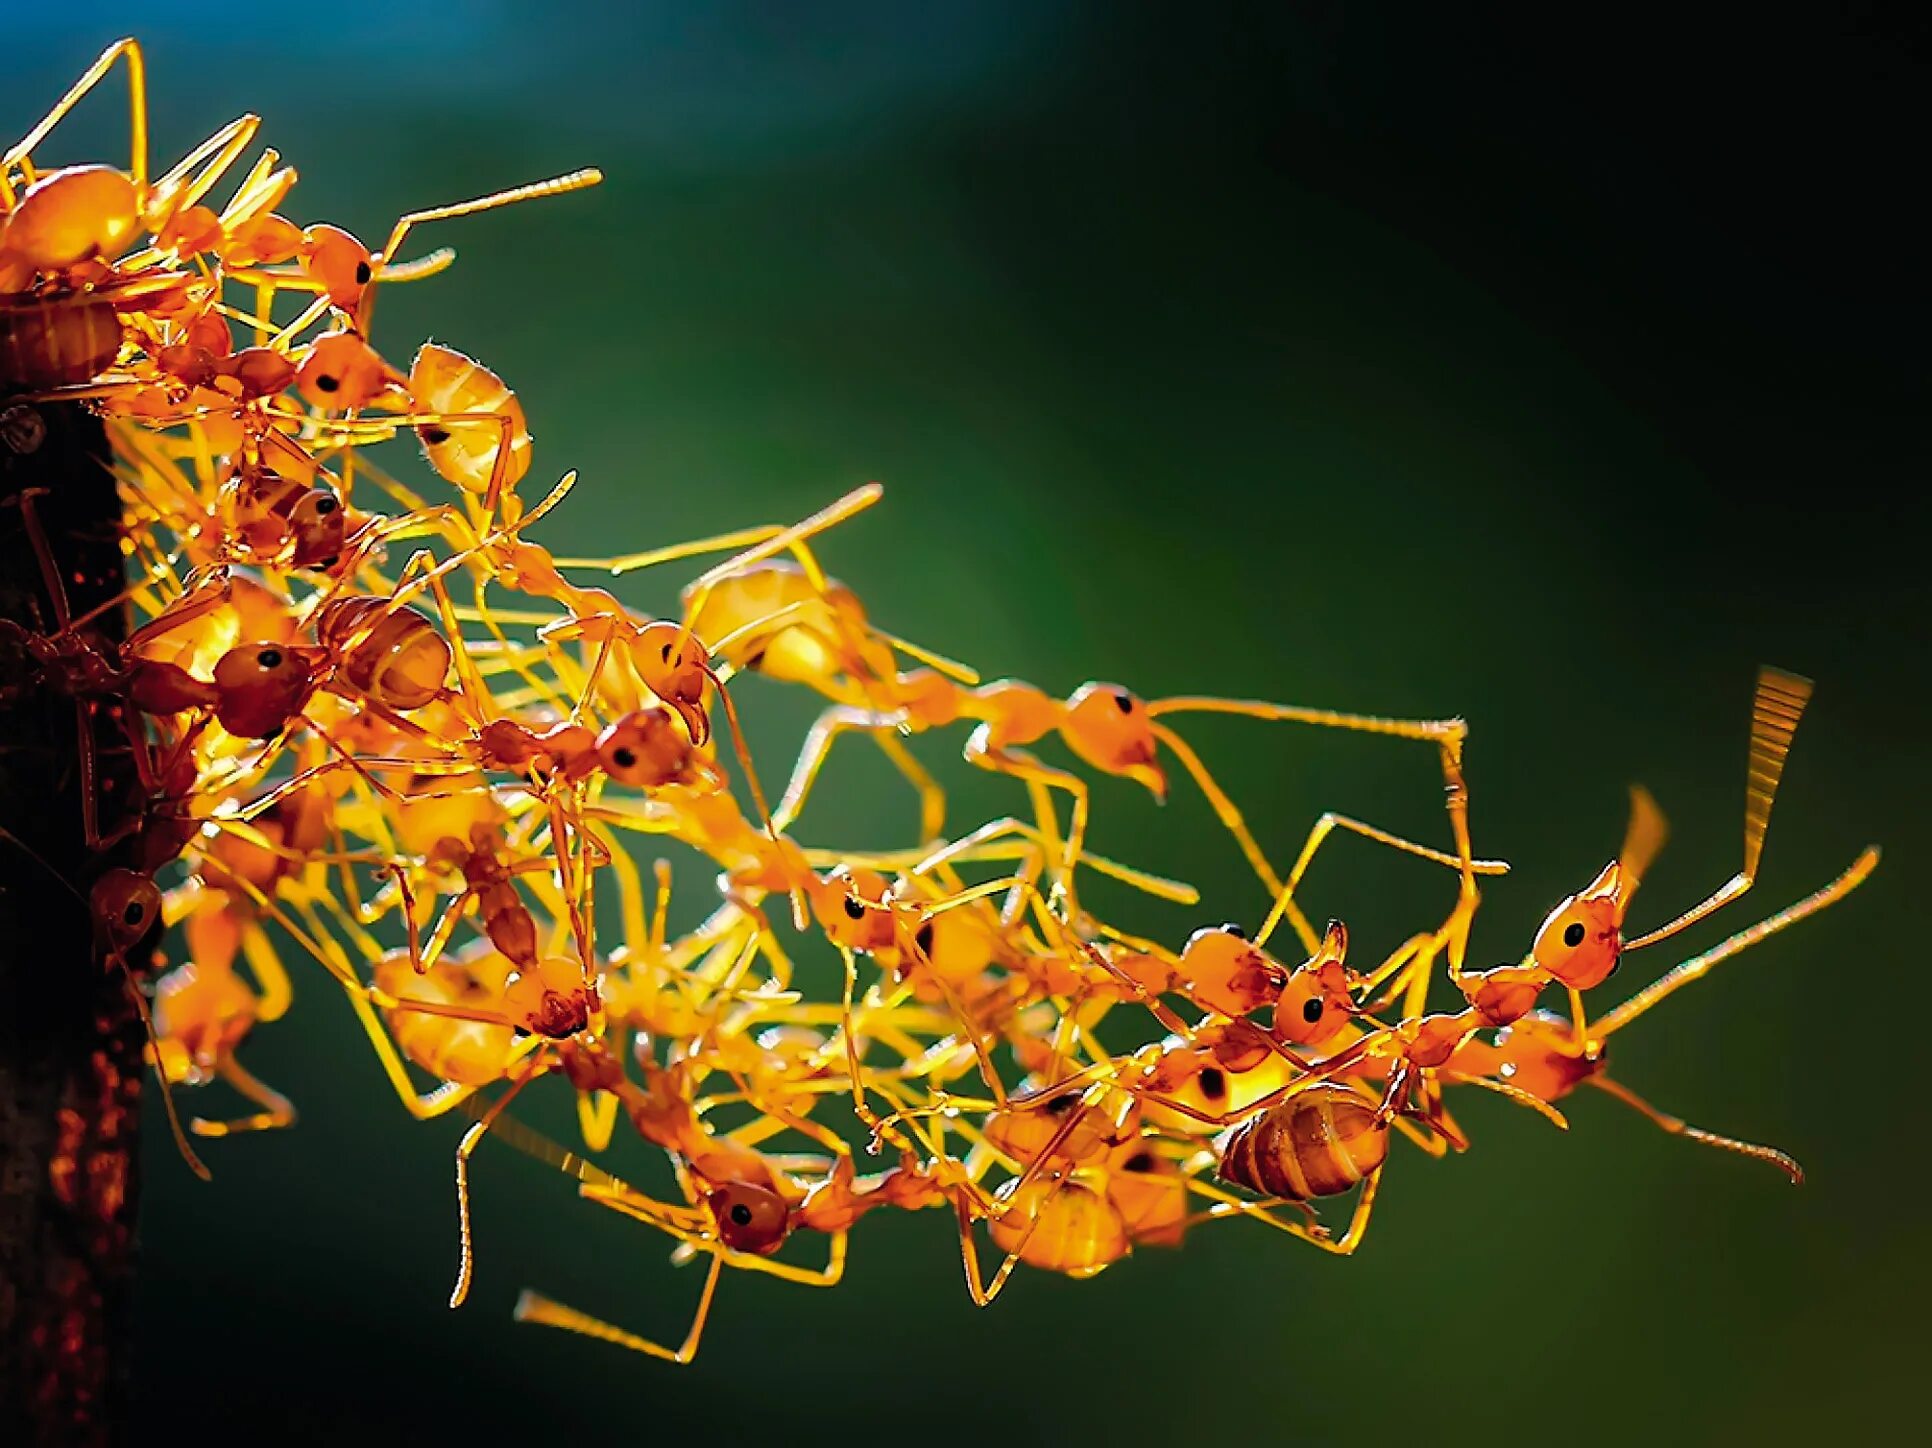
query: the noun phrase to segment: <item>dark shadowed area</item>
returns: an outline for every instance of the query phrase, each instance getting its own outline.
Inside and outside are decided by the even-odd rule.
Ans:
[[[608,553],[806,513],[867,478],[887,483],[885,504],[827,538],[823,556],[895,633],[1058,691],[1090,678],[1394,714],[1466,714],[1477,848],[1517,867],[1486,891],[1477,962],[1517,958],[1547,907],[1616,851],[1628,783],[1648,784],[1675,826],[1637,914],[1661,922],[1736,870],[1751,674],[1773,661],[1819,681],[1781,795],[1758,892],[1681,945],[1686,955],[1824,883],[1874,840],[1885,864],[1848,903],[1736,960],[1617,1040],[1618,1075],[1692,1122],[1792,1150],[1811,1182],[1667,1137],[1604,1096],[1575,1101],[1568,1135],[1498,1099],[1467,1103],[1468,1156],[1394,1161],[1364,1251],[1340,1262],[1243,1223],[1202,1230],[1182,1253],[1144,1252],[1087,1283],[1025,1273],[988,1313],[968,1303],[946,1214],[868,1219],[835,1293],[735,1275],[688,1370],[509,1321],[524,1285],[661,1337],[682,1332],[699,1276],[536,1162],[485,1146],[475,1171],[480,1280],[462,1313],[444,1308],[457,1246],[449,1157],[462,1123],[412,1124],[388,1092],[344,1003],[317,971],[298,972],[298,1009],[250,1041],[249,1065],[299,1102],[296,1131],[209,1144],[210,1186],[180,1167],[150,1101],[138,1384],[147,1419],[222,1441],[408,1443],[590,1440],[1001,1443],[1811,1441],[1908,1423],[1932,1278],[1914,1006],[1927,871],[1928,598],[1922,187],[1928,25],[1871,8],[1728,24],[1618,12],[1537,25],[1346,7],[947,6],[516,7],[493,3],[452,15],[263,16],[214,34],[206,7],[94,5],[82,20],[13,15],[0,132],[16,135],[123,29],[148,40],[159,152],[175,154],[242,109],[304,173],[292,210],[380,236],[395,213],[594,162],[610,176],[598,191],[448,225],[454,271],[385,295],[376,343],[404,360],[425,333],[484,358],[520,391],[538,440],[530,489],[576,467],[584,482],[542,538],[561,553]],[[1443,842],[1434,759],[1423,747],[1224,719],[1186,727],[1281,864],[1325,808]],[[1095,892],[1128,926],[1178,944],[1196,924],[1258,919],[1268,904],[1200,797],[1182,784],[1164,808],[1112,781],[1097,788],[1095,848],[1200,885],[1200,913]],[[1346,917],[1366,958],[1439,918],[1452,886],[1435,868],[1346,841],[1325,852],[1307,886],[1310,911]],[[914,800],[871,749],[839,750],[798,832],[811,844],[914,844]],[[957,763],[958,731],[913,744],[951,782],[955,829],[1023,805],[1019,790]],[[762,768],[781,778],[814,710],[796,690],[744,685]],[[125,154],[119,94],[91,104],[47,160]],[[686,572],[635,577],[626,596],[668,612]],[[683,860],[680,911],[696,920],[709,873]],[[1633,987],[1674,964],[1674,954],[1626,966]]]

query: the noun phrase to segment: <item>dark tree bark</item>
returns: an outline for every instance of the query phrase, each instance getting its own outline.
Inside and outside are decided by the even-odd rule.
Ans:
[[[138,1130],[144,1036],[123,971],[105,965],[81,896],[106,861],[87,850],[82,821],[75,702],[40,685],[19,650],[0,639],[0,858],[0,1443],[102,1443],[117,1437],[125,1401],[134,1260]],[[0,399],[0,615],[44,636],[59,632],[18,504],[23,490],[44,489],[33,501],[77,616],[105,602],[124,587],[117,498],[102,424],[76,406],[37,406]],[[101,768],[102,829],[110,835],[130,799],[127,739],[106,705],[88,711]],[[123,609],[112,608],[91,626],[111,639],[123,628]]]

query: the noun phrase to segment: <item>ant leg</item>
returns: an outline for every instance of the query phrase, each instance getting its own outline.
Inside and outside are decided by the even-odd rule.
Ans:
[[[1341,1238],[1316,1244],[1335,1255],[1348,1256],[1354,1253],[1366,1233],[1384,1168],[1379,1166],[1364,1180],[1348,1225]]]
[[[1216,1203],[1205,1214],[1209,1220],[1231,1219],[1238,1216],[1257,1220],[1272,1228],[1317,1246],[1329,1248],[1331,1244],[1329,1234],[1320,1224],[1318,1214],[1311,1202],[1280,1199],[1258,1201],[1237,1195],[1189,1171],[1185,1176],[1186,1189]],[[1305,1224],[1279,1219],[1268,1208],[1272,1205],[1292,1206],[1306,1217]]]
[[[1492,1092],[1537,1112],[1561,1130],[1568,1130],[1568,1122],[1564,1114],[1547,1101],[1529,1092],[1494,1078],[1444,1071],[1438,1073],[1441,1081],[1450,1084],[1475,1086]]]
[[[30,541],[59,633],[66,634],[74,625],[63,579],[35,505],[36,496],[43,490],[29,488],[19,494],[23,528]],[[97,791],[98,763],[87,701],[76,698],[74,705],[77,762],[85,844],[90,852],[98,852],[103,848]],[[96,68],[105,69],[100,61]]]
[[[931,873],[956,860],[980,858],[1007,858],[1003,855],[979,853],[983,846],[1012,835],[1034,845],[1033,857],[1053,848],[1038,826],[1010,815],[986,823],[951,843],[939,846],[915,861],[908,872],[916,876]],[[1087,868],[1117,880],[1153,897],[1184,905],[1198,904],[1199,892],[1190,885],[1123,865],[1105,856],[1083,850],[1081,863]]]
[[[1754,883],[1775,797],[1791,743],[1811,693],[1812,681],[1768,666],[1760,669],[1755,693],[1747,768],[1747,793],[1744,833],[1743,868],[1709,897],[1669,923],[1623,945],[1625,951],[1643,948],[1681,932],[1749,891]]]
[[[219,1137],[243,1132],[278,1129],[293,1125],[297,1114],[291,1102],[242,1067],[230,1052],[222,1056],[217,1066],[218,1074],[240,1094],[263,1109],[255,1114],[229,1121],[213,1121],[196,1117],[189,1122],[190,1130],[198,1136]]]
[[[1362,985],[1365,1000],[1393,976],[1394,982],[1387,996],[1364,1008],[1372,1012],[1386,1008],[1406,992],[1413,977],[1418,972],[1426,979],[1439,947],[1437,934],[1431,932],[1416,934],[1395,949],[1380,966],[1363,978]]]
[[[775,849],[782,848],[779,829],[770,810],[742,729],[735,702],[729,690],[716,674],[706,669],[723,708],[734,752],[745,775],[746,784],[757,812],[765,827],[765,833]],[[795,884],[790,891],[794,928],[802,932],[808,927],[809,915],[803,887]]]
[[[903,714],[874,711],[846,705],[834,705],[825,711],[811,727],[782,797],[772,816],[773,825],[781,831],[789,829],[798,817],[835,740],[841,732],[856,729],[878,734],[895,729],[904,718]]]
[[[1065,893],[1071,902],[1073,871],[1078,863],[1087,825],[1089,794],[1085,781],[1066,771],[1046,765],[1022,751],[992,745],[990,725],[983,723],[974,730],[965,748],[965,758],[976,766],[998,773],[1005,773],[1030,784],[1063,790],[1072,798],[1072,806],[1064,853],[1057,870]],[[1051,819],[1042,819],[1042,832],[1051,835],[1056,825]]]
[[[205,583],[186,589],[164,608],[145,623],[131,631],[121,642],[120,648],[124,657],[137,653],[149,641],[180,628],[228,602],[233,588],[227,577],[212,583]],[[125,603],[147,586],[145,580],[134,584],[73,620],[70,626],[79,628]]]
[[[1803,1185],[1804,1171],[1793,1157],[1778,1149],[1721,1136],[1690,1125],[1680,1118],[1657,1109],[1626,1087],[1603,1076],[1588,1077],[1590,1084],[1630,1106],[1667,1133],[1773,1165],[1785,1173],[1794,1185]]]
[[[733,550],[764,542],[783,530],[778,525],[763,525],[639,553],[603,558],[579,557],[562,557],[551,560],[558,568],[599,568],[618,575],[706,553]]]
[[[1701,977],[1714,966],[1792,924],[1831,905],[1862,884],[1879,863],[1880,853],[1876,847],[1868,847],[1843,874],[1820,890],[1684,962],[1600,1018],[1590,1034],[1601,1040],[1626,1026],[1681,987]]]
[[[140,43],[126,38],[108,47],[32,130],[0,158],[0,196],[11,207],[15,199],[11,175],[14,165],[23,165],[30,170],[29,154],[107,73],[116,60],[126,56],[131,112],[131,149],[130,172],[137,191],[144,190],[147,182],[147,114],[145,102],[145,67]]]
[[[857,982],[857,968],[856,957],[849,947],[840,946],[844,969],[844,988],[841,1032],[848,1066],[850,1087],[855,1113],[875,1136],[887,1131],[886,1139],[901,1150],[909,1149],[902,1136],[890,1131],[872,1109],[867,1099],[865,1078],[855,1026],[854,1004]]]
[[[920,841],[922,845],[943,839],[946,804],[943,789],[934,778],[913,756],[902,741],[893,734],[878,732],[872,736],[878,748],[918,793],[920,801]]]
[[[1197,754],[1177,732],[1155,722],[1152,727],[1155,734],[1182,763],[1224,826],[1236,841],[1248,863],[1270,894],[1281,894],[1283,885],[1238,808],[1213,777]]]
[[[955,1196],[955,1203],[963,1267],[970,1296],[975,1305],[982,1308],[988,1307],[1000,1294],[1020,1258],[1017,1250],[1007,1255],[990,1281],[983,1284],[974,1221],[964,1196]],[[1034,1226],[1039,1222],[1036,1214]]]
[[[1574,986],[1567,986],[1567,994],[1571,1011],[1572,1021],[1571,1026],[1573,1043],[1578,1053],[1586,1050],[1589,1037],[1588,1009],[1580,989]]]
[[[588,1150],[601,1151],[607,1149],[612,1139],[619,1114],[620,1100],[613,1092],[595,1091],[586,1096],[581,1094],[577,1100],[577,1112],[580,1130]]]
[[[473,1277],[474,1257],[468,1174],[469,1159],[483,1137],[521,1091],[538,1074],[534,1057],[529,1066],[509,1087],[465,1132],[456,1150],[455,1159],[456,1192],[459,1216],[459,1270],[449,1301],[451,1310],[459,1308],[466,1300]]]
[[[97,781],[98,772],[94,736],[89,720],[88,707],[84,700],[75,700],[78,779],[81,795],[84,841],[89,851],[98,853],[105,847],[100,827]]]
[[[1318,948],[1321,940],[1292,898],[1317,851],[1337,827],[1393,849],[1458,870],[1463,862],[1456,856],[1420,844],[1345,815],[1329,812],[1323,814],[1311,829],[1287,882],[1279,887],[1276,903],[1257,935],[1256,945],[1265,945],[1285,914],[1311,954]],[[1503,875],[1510,869],[1504,861],[1472,860],[1468,863],[1473,873],[1481,875]]]
[[[212,1181],[212,1174],[191,1148],[184,1133],[169,1081],[161,1066],[162,1054],[149,1003],[117,950],[114,955],[122,970],[125,988],[141,1020],[149,1045],[149,1056],[161,1094],[165,1113],[177,1150],[195,1176],[204,1181]]]
[[[462,636],[460,627],[454,616],[453,606],[441,577],[432,578],[431,590],[444,631],[444,636],[451,646],[459,695],[468,706],[472,723],[480,726],[491,717],[488,706],[492,701],[492,696]]]
[[[259,116],[245,115],[218,129],[155,181],[151,196],[165,196],[179,188],[170,210],[171,215],[196,204],[227,172],[251,143],[261,124]],[[207,164],[192,182],[182,185],[189,173],[205,160]],[[243,218],[237,215],[222,217],[224,228]]]
[[[285,1014],[292,1001],[292,988],[287,972],[266,931],[252,920],[243,929],[241,944],[242,953],[254,975],[259,994],[256,1015],[257,1022],[272,1022]]]
[[[693,1320],[682,1345],[673,1350],[529,1290],[520,1294],[513,1312],[514,1320],[545,1325],[586,1336],[680,1365],[688,1365],[694,1358],[710,1311],[724,1259],[715,1252]]]

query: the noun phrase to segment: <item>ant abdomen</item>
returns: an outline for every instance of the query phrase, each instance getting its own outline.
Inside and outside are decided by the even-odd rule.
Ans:
[[[1380,1167],[1388,1154],[1388,1130],[1376,1122],[1374,1108],[1345,1087],[1320,1082],[1232,1129],[1222,1140],[1217,1174],[1225,1181],[1266,1196],[1302,1201],[1345,1193]]]
[[[342,597],[325,604],[316,619],[317,642],[339,658],[338,677],[354,691],[382,706],[405,711],[422,707],[441,695],[453,655],[449,644],[425,615],[411,608],[373,597]]]

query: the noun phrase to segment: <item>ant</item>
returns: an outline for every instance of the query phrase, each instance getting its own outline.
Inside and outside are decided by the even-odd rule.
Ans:
[[[1879,863],[1880,850],[1869,846],[1843,874],[1816,892],[1684,962],[1596,1020],[1581,1024],[1541,1010],[1526,1014],[1497,1030],[1493,1045],[1474,1038],[1463,1043],[1450,1058],[1449,1067],[1465,1076],[1499,1078],[1550,1103],[1560,1100],[1581,1085],[1593,1086],[1631,1107],[1668,1133],[1775,1165],[1797,1185],[1803,1182],[1802,1168],[1785,1152],[1707,1132],[1655,1107],[1606,1073],[1608,1039],[1678,990],[1708,973],[1713,967],[1791,925],[1839,901],[1865,881]]]

